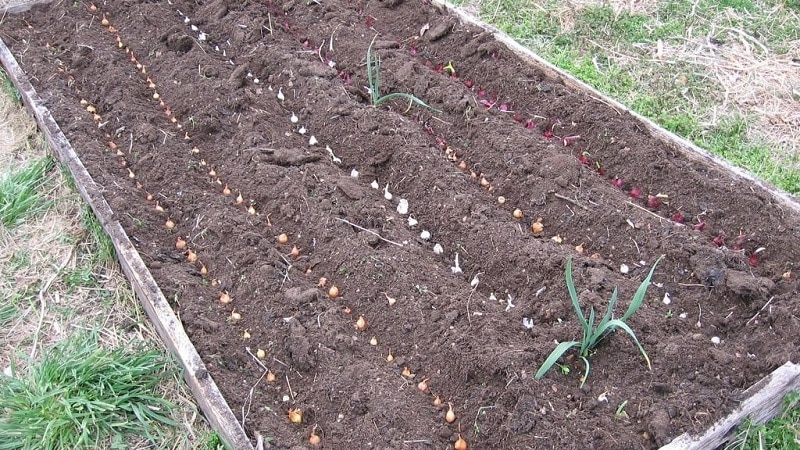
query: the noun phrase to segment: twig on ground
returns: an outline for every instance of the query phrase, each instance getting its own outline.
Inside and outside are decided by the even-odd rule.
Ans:
[[[639,209],[661,220],[666,220],[673,224],[677,226],[685,226],[684,224],[670,220],[655,213],[641,206],[631,202],[632,201],[626,201],[626,203]]]
[[[266,369],[261,376],[256,382],[250,389],[247,397],[244,401],[242,407],[242,413],[241,424],[243,428],[245,423],[245,422],[250,410],[252,403],[253,395],[254,391],[257,386],[266,375],[268,372]]]
[[[576,200],[562,195],[558,193],[554,193],[554,195],[558,198],[569,202],[583,209],[588,211],[589,209],[588,207],[580,203]]]
[[[373,231],[360,226],[341,218],[335,218],[338,220],[356,228],[374,235],[380,239],[388,243],[395,245],[399,247],[403,247],[403,244],[392,241],[382,237],[381,235]]]
[[[487,406],[479,407],[476,414],[475,419],[473,423],[474,429],[476,434],[480,434],[480,430],[478,426],[478,419],[482,411],[486,409],[492,409],[496,407],[496,405],[491,405],[493,406]]]
[[[251,351],[250,347],[245,347],[246,352],[261,368],[265,371],[269,370],[268,369]]]
[[[288,375],[285,375],[285,378],[290,395],[293,401],[295,398],[295,394],[292,389],[289,380]]]
[[[775,297],[776,296],[772,296],[756,314],[749,319],[746,323],[746,325],[748,325],[759,316],[761,312],[763,312],[770,304]]]

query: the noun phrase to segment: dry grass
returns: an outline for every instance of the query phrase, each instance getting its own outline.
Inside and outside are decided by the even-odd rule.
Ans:
[[[800,39],[782,40],[780,53],[772,49],[769,42],[774,36],[769,35],[756,37],[741,26],[732,25],[759,22],[773,23],[779,30],[784,24],[800,22],[797,11],[778,5],[767,9],[759,8],[757,14],[730,8],[720,8],[714,12],[693,10],[692,18],[700,24],[709,25],[713,31],[708,34],[696,34],[694,27],[688,27],[681,39],[670,42],[662,40],[651,46],[637,46],[649,52],[653,63],[662,68],[663,73],[670,73],[672,67],[688,63],[694,66],[698,75],[709,78],[720,89],[715,97],[716,103],[707,118],[707,125],[716,126],[719,117],[738,115],[754,118],[748,131],[751,138],[773,144],[778,159],[789,158],[800,154],[800,109],[797,104],[800,99]],[[577,12],[589,5],[608,5],[618,14],[625,12],[652,16],[658,9],[660,3],[653,0],[636,1],[604,0],[572,0],[561,7],[555,14],[559,19],[563,29],[569,30]],[[612,60],[619,65],[635,64],[641,59],[636,55],[626,54],[624,50],[604,48]],[[724,45],[714,44],[710,38],[711,34],[720,41],[724,41]],[[800,171],[800,161],[794,164]]]

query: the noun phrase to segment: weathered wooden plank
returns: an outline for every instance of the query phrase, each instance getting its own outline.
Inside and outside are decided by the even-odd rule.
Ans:
[[[778,203],[790,209],[796,214],[800,214],[800,200],[784,191],[780,190],[760,179],[748,171],[732,164],[726,160],[713,154],[689,141],[665,129],[651,120],[630,109],[616,100],[605,95],[594,88],[552,64],[522,45],[503,32],[468,13],[463,9],[444,0],[431,0],[436,6],[450,11],[459,17],[461,21],[483,28],[494,35],[495,39],[505,45],[516,54],[536,67],[542,70],[544,74],[552,78],[562,80],[566,86],[587,94],[617,110],[620,114],[626,113],[643,123],[647,130],[654,136],[692,160],[699,161],[705,164],[717,167],[737,178],[757,186],[768,192]]]
[[[184,369],[184,377],[203,413],[212,426],[233,449],[253,449],[252,445],[218,388],[157,284],[103,196],[103,189],[95,183],[47,108],[43,106],[39,96],[4,42],[0,38],[0,61],[19,92],[25,104],[33,114],[53,153],[63,165],[69,169],[80,195],[90,206],[113,243],[122,268],[131,283],[138,298],[165,345],[176,357]]]
[[[668,445],[661,447],[661,450],[703,450],[717,448],[729,440],[733,431],[744,419],[749,417],[754,423],[759,424],[766,422],[780,412],[783,398],[788,392],[800,390],[800,365],[787,362],[772,373],[745,391],[742,395],[745,399],[737,409],[713,425],[703,434],[696,436],[684,434],[676,438]]]
[[[54,0],[16,0],[6,1],[0,0],[0,18],[8,14],[16,14],[27,11],[35,5],[49,3]]]

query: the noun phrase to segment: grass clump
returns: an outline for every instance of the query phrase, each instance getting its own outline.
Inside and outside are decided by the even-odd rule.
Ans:
[[[796,449],[800,447],[800,402],[800,392],[790,392],[784,399],[783,413],[762,424],[754,424],[750,419],[738,427],[738,433],[735,439],[724,448],[726,450]]]
[[[540,379],[558,360],[565,353],[572,348],[578,348],[578,357],[584,362],[585,370],[581,383],[582,387],[589,375],[590,366],[588,358],[595,347],[610,333],[618,328],[630,335],[646,362],[649,370],[651,367],[649,358],[632,329],[627,325],[626,320],[638,310],[642,303],[654,271],[662,256],[654,264],[646,278],[637,289],[627,310],[619,319],[612,319],[613,310],[617,300],[617,287],[613,291],[606,312],[600,321],[595,325],[595,310],[591,306],[588,318],[584,314],[579,302],[572,275],[572,261],[571,256],[567,261],[565,276],[568,292],[572,305],[582,329],[582,337],[580,341],[565,341],[558,344],[543,363],[535,375],[535,379]]]
[[[0,174],[0,224],[6,227],[10,227],[21,222],[26,215],[41,211],[53,204],[53,200],[47,200],[39,192],[40,188],[48,181],[47,173],[53,168],[53,160],[46,156],[28,162],[19,167],[9,167]]]
[[[39,359],[26,361],[27,368],[17,371],[18,364],[12,364],[13,376],[0,375],[0,450],[27,449],[50,449],[125,448],[125,438],[133,435],[145,437],[150,443],[159,445],[168,441],[162,426],[179,426],[168,416],[174,405],[161,397],[156,388],[159,383],[176,375],[171,362],[157,351],[140,348],[107,350],[99,345],[96,334],[84,332],[76,334],[46,350]]]
[[[400,92],[383,95],[380,94],[380,57],[372,55],[372,47],[378,35],[376,33],[367,49],[366,57],[367,77],[371,104],[376,107],[385,102],[392,99],[399,98],[407,99],[411,102],[430,109],[439,112],[414,95]]]

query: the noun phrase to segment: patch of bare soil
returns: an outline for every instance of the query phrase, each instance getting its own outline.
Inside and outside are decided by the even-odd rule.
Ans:
[[[314,432],[328,448],[448,448],[461,436],[474,448],[655,448],[682,432],[702,430],[737,404],[738,394],[788,359],[797,362],[798,217],[763,191],[696,161],[649,135],[635,119],[534,69],[484,33],[423,1],[205,2],[171,1],[58,4],[8,19],[0,31],[60,123],[174,307],[217,383],[249,433],[269,436],[272,448],[302,448]],[[572,353],[542,379],[532,376],[557,342],[580,338],[580,329],[567,296],[563,272],[571,255],[581,303],[602,313],[614,287],[620,287],[621,312],[656,259],[663,253],[642,308],[629,322],[652,361],[651,371],[627,334],[613,333],[590,356],[592,370],[582,388],[583,365]],[[373,54],[380,57],[380,93],[409,92],[437,110],[396,99],[370,106],[364,55],[377,33]],[[289,423],[289,408],[303,410],[300,424]],[[450,404],[456,420],[444,420]]]

